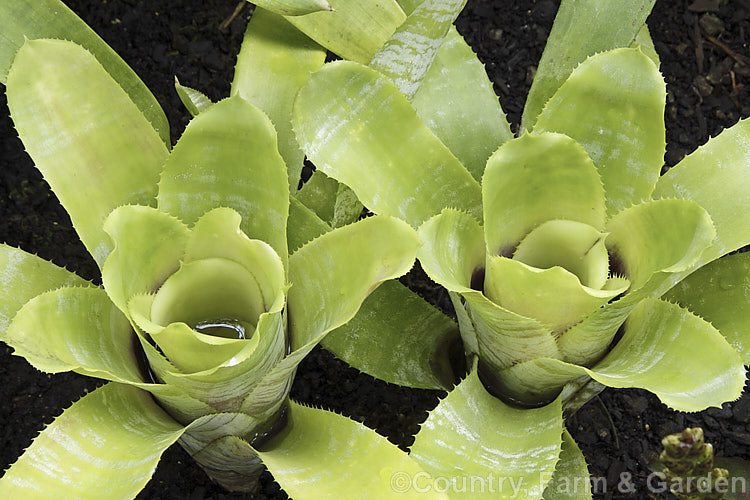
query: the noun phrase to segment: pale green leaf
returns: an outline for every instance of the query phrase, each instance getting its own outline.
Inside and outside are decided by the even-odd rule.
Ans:
[[[158,133],[167,147],[171,146],[168,121],[158,102],[136,74],[100,37],[60,0],[13,0],[0,3],[0,83],[6,84],[8,72],[14,57],[26,39],[53,38],[73,41],[90,51],[102,65],[106,71],[125,91]],[[81,74],[70,78],[74,82],[86,82],[86,88],[90,89],[88,79]]]
[[[385,216],[375,216],[327,233],[312,241],[295,252],[290,258],[289,280],[292,285],[288,293],[289,319],[293,348],[297,349],[350,320],[373,289],[382,282],[405,274],[412,267],[419,242],[415,231],[402,221]]]
[[[339,56],[366,64],[407,17],[395,0],[328,0],[334,10],[330,12],[316,12],[305,16],[287,17],[288,21],[318,43]]]
[[[253,0],[253,3],[258,6],[283,15],[296,16],[308,14],[320,11],[329,11],[334,10],[327,0]]]
[[[669,272],[684,271],[694,264],[714,239],[716,232],[708,214],[701,206],[689,200],[662,199],[638,204],[619,213],[608,222],[606,229],[609,234],[606,243],[612,260],[616,262],[613,269],[622,273],[632,281],[633,289],[637,289],[644,285],[653,274],[660,271]]]
[[[667,293],[666,299],[677,303],[710,322],[740,354],[744,363],[750,366],[750,252],[729,255],[708,264],[692,274]]]
[[[353,367],[374,377],[397,385],[428,389],[448,389],[453,385],[455,376],[450,364],[449,351],[459,340],[456,323],[395,280],[384,283],[366,299],[357,315],[346,324],[331,332],[322,342],[322,346]]]
[[[630,45],[631,48],[639,47],[643,53],[649,57],[659,69],[660,65],[660,59],[658,53],[657,53],[647,24],[643,24],[632,43]]]
[[[89,285],[87,281],[73,273],[55,265],[41,258],[5,244],[0,244],[0,338],[2,338],[10,322],[21,307],[28,301],[40,294],[58,288],[68,286],[84,286]]]
[[[132,330],[127,318],[115,307],[103,289],[95,287],[69,287],[56,289],[37,296],[24,305],[10,324],[4,340],[15,349],[15,354],[23,357],[36,368],[42,371],[55,373],[72,370],[92,376],[129,383],[142,381],[133,347]]]
[[[336,200],[334,206],[334,213],[332,221],[332,227],[336,228],[356,222],[362,214],[363,209],[363,205],[359,200],[353,190],[347,186],[339,183],[336,195]]]
[[[538,224],[551,219],[565,219],[585,223],[599,230],[603,229],[606,215],[604,190],[599,176],[593,163],[583,148],[570,138],[560,134],[545,133],[540,135],[525,134],[521,137],[503,144],[488,161],[482,182],[485,226],[484,230],[488,254],[510,256],[516,245]]]
[[[709,213],[716,227],[717,237],[712,246],[701,257],[700,264],[707,263],[724,254],[742,247],[750,242],[750,212],[746,209],[750,204],[750,126],[750,120],[743,120],[723,132],[689,155],[659,179],[653,197],[668,197],[685,198],[695,201]]]
[[[412,102],[420,118],[441,140],[471,173],[477,181],[481,180],[488,158],[501,144],[513,138],[510,126],[494,92],[492,85],[482,65],[472,50],[454,28],[451,28],[437,53],[433,62]]]
[[[327,176],[322,171],[315,171],[310,179],[304,183],[302,187],[296,194],[296,198],[312,211],[324,222],[330,225],[334,217],[336,198],[340,184],[335,180]],[[292,219],[292,214],[294,209],[290,208],[290,226],[293,224]],[[289,227],[288,232],[293,231]],[[289,250],[293,250],[292,244]]]
[[[547,480],[551,478],[561,450],[561,437],[563,430],[561,405],[559,399],[541,408],[531,409],[512,408],[488,393],[480,381],[475,369],[432,411],[416,436],[411,455],[427,472],[448,482],[450,499],[495,499],[501,497],[531,499],[540,499]]]
[[[418,231],[423,244],[418,253],[418,258],[428,276],[452,292],[460,294],[468,304],[467,317],[475,330],[480,357],[496,371],[521,360],[542,356],[558,357],[559,353],[551,330],[535,320],[510,311],[490,301],[479,289],[483,281],[475,282],[483,276],[485,257],[483,236],[481,227],[471,216],[454,210],[446,209],[439,215],[427,221]],[[473,338],[469,338],[471,348],[474,344]]]
[[[635,38],[652,9],[655,0],[563,0],[561,4],[536,73],[523,114],[522,125],[524,129],[531,129],[544,106],[575,68],[588,57],[597,53],[621,47],[627,47]]]
[[[745,379],[745,370],[738,354],[719,332],[707,322],[676,305],[655,299],[645,299],[632,311],[625,324],[623,336],[605,358],[590,369],[556,360],[541,358],[514,366],[500,373],[500,377],[510,394],[529,397],[533,393],[544,395],[553,393],[569,380],[586,375],[607,386],[620,388],[639,387],[655,393],[665,404],[679,411],[701,411],[711,406],[718,407],[725,402],[737,399],[742,391]]]
[[[241,216],[231,208],[219,207],[205,214],[198,220],[192,230],[185,249],[184,262],[187,263],[205,259],[218,258],[227,259],[242,265],[257,283],[263,297],[264,310],[269,310],[277,300],[282,300],[285,283],[285,272],[282,260],[268,243],[258,240],[248,238],[241,230]]]
[[[323,234],[331,230],[330,225],[325,222],[314,212],[293,196],[290,199],[289,215],[287,233],[289,252],[293,253],[305,244]]]
[[[0,481],[0,495],[4,498],[42,499],[57,498],[90,498],[93,492],[102,492],[101,488],[105,486],[107,498],[118,499],[134,498],[150,479],[162,453],[180,437],[184,428],[166,414],[145,391],[125,385],[110,383],[91,392],[65,411],[38,436],[22,456],[5,474]]]
[[[184,106],[193,117],[206,110],[213,104],[209,98],[199,91],[189,87],[181,85],[176,76],[175,78],[175,88],[180,99]]]
[[[351,498],[381,500],[392,499],[445,499],[450,498],[432,487],[432,479],[412,458],[372,430],[359,423],[332,412],[307,407],[291,402],[289,409],[287,426],[282,432],[258,452],[263,462],[285,491],[294,498],[307,498],[313,490],[315,498]],[[418,479],[420,488],[411,488],[411,482]]]
[[[125,204],[154,205],[159,172],[168,152],[159,136],[128,96],[91,54],[71,42],[52,40],[36,40],[26,42],[17,55],[8,77],[7,87],[8,103],[14,122],[26,149],[70,216],[73,225],[87,249],[101,267],[112,246],[110,240],[102,228],[106,216],[116,207]]]
[[[106,219],[104,229],[114,242],[115,247],[106,260],[102,269],[102,278],[105,289],[110,298],[123,312],[127,314],[127,304],[131,297],[138,294],[155,292],[169,276],[177,270],[184,252],[189,232],[188,228],[174,217],[150,207],[138,206],[123,206],[114,210]]]
[[[257,454],[247,442],[236,436],[227,435],[216,439],[207,446],[191,456],[210,476],[214,480],[224,487],[237,492],[251,492],[256,490],[258,480],[264,469]]]
[[[408,101],[386,78],[369,68],[350,62],[334,62],[317,71],[302,89],[295,103],[293,121],[298,139],[307,155],[324,173],[351,187],[366,207],[380,214],[397,216],[416,226],[449,205],[471,211],[481,217],[481,189],[469,173],[441,142],[421,121]]]
[[[627,281],[612,289],[603,289],[593,288],[583,285],[577,276],[560,266],[555,266],[548,269],[540,269],[515,260],[502,257],[490,257],[487,262],[485,285],[485,294],[494,302],[515,313],[538,320],[542,324],[559,333],[581,320],[587,315],[627,289]]]
[[[587,151],[600,173],[606,194],[607,212],[611,215],[650,196],[661,171],[666,146],[664,116],[666,94],[665,83],[655,64],[638,49],[625,48],[594,55],[579,65],[546,104],[534,128],[534,132],[547,131],[563,133],[573,138]]]
[[[231,95],[239,95],[266,113],[274,124],[278,137],[278,149],[287,166],[290,192],[294,193],[298,189],[304,156],[297,143],[291,125],[292,106],[299,88],[308,80],[310,73],[321,67],[325,60],[325,50],[289,24],[283,17],[257,7],[247,27],[239,55],[232,84]]]
[[[591,480],[586,461],[580,449],[566,429],[564,429],[563,434],[562,450],[551,483],[549,483],[544,491],[543,500],[588,500],[592,499]]]
[[[253,390],[243,405],[243,411],[253,412],[264,411],[272,407],[276,393],[288,388],[297,366],[312,349],[330,332],[352,319],[371,292],[384,281],[400,276],[408,271],[413,263],[418,243],[415,231],[402,221],[384,216],[375,216],[326,233],[303,246],[290,257],[289,280],[291,284],[288,295],[289,332],[292,352],[276,365]]]
[[[436,54],[450,28],[465,4],[467,0],[424,0],[409,14],[407,18],[371,59],[368,65],[390,79],[403,94],[410,100],[412,99],[433,62]]]
[[[284,162],[277,150],[275,133],[272,123],[260,110],[240,97],[236,96],[219,102],[193,119],[176,145],[164,168],[159,186],[158,201],[159,209],[178,217],[186,224],[192,225],[206,212],[221,205],[238,211],[242,218],[241,230],[250,238],[262,240],[271,245],[280,257],[285,258],[287,254],[286,227],[289,203],[289,191]]]

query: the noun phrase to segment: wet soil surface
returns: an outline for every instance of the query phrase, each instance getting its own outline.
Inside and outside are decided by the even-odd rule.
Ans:
[[[658,0],[649,22],[668,88],[666,165],[671,166],[708,139],[750,113],[750,55],[746,39],[750,25],[750,1]],[[173,77],[216,100],[228,95],[233,66],[249,11],[245,6],[233,21],[222,27],[238,5],[234,0],[210,0],[176,3],[165,0],[66,0],[67,4],[100,34],[139,74],[166,110],[175,141],[190,119],[172,87]],[[641,390],[606,390],[567,421],[567,425],[586,456],[596,482],[596,498],[649,498],[657,496],[646,487],[648,455],[658,452],[660,437],[688,426],[702,426],[718,455],[750,458],[750,397],[696,414],[672,412],[654,396]],[[0,94],[0,135],[2,142],[0,173],[0,240],[39,255],[97,282],[98,269],[79,242],[67,216],[24,152],[8,117],[4,94]],[[483,61],[514,127],[518,124],[525,98],[557,9],[556,0],[517,0],[513,2],[470,0],[457,26]],[[404,389],[376,381],[347,367],[319,348],[301,366],[291,395],[297,400],[336,410],[371,427],[403,447],[408,447],[428,411],[436,405],[442,393]],[[0,345],[0,468],[14,462],[39,430],[73,402],[101,382],[74,374],[46,375],[36,371],[4,345]],[[166,451],[153,477],[138,499],[273,499],[288,498],[268,474],[264,474],[260,492],[254,496],[228,493],[213,484],[178,445]]]

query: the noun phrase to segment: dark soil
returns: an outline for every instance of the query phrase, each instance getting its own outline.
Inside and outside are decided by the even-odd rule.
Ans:
[[[237,3],[232,0],[210,0],[176,3],[166,0],[66,0],[67,4],[101,35],[140,75],[167,112],[175,141],[190,119],[172,88],[173,76],[215,100],[228,95],[233,67],[248,14],[247,7],[224,31],[218,27],[231,15]],[[750,62],[746,37],[750,23],[750,0],[730,0],[710,14],[688,10],[692,0],[658,0],[649,22],[668,85],[666,164],[670,166],[712,136],[749,114]],[[702,426],[719,455],[750,459],[750,397],[694,415],[670,411],[651,394],[638,390],[607,390],[568,420],[568,426],[587,458],[593,476],[607,479],[606,489],[599,481],[596,498],[650,498],[645,482],[649,471],[645,464],[649,454],[659,451],[660,437],[688,426]],[[4,94],[0,94],[0,135],[3,139],[0,172],[0,240],[32,252],[96,281],[98,269],[79,242],[67,216],[24,152],[8,117]],[[556,0],[517,0],[513,2],[470,0],[457,25],[484,63],[512,123],[517,126],[528,89],[557,9]],[[292,393],[295,399],[336,410],[365,423],[401,446],[408,447],[429,409],[436,405],[440,393],[404,389],[373,380],[349,368],[318,349],[301,365]],[[37,372],[3,345],[0,357],[0,465],[12,464],[40,429],[74,401],[100,382],[73,374],[48,375]],[[138,498],[163,499],[287,498],[267,473],[264,477],[261,492],[254,496],[227,493],[215,486],[177,445],[166,451],[153,478]]]

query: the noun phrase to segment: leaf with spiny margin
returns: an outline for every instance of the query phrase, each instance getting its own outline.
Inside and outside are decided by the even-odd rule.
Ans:
[[[704,320],[677,305],[655,299],[645,299],[636,306],[625,323],[623,337],[602,360],[590,369],[556,360],[541,358],[514,366],[500,373],[500,377],[511,394],[528,395],[530,387],[539,394],[553,392],[569,380],[586,374],[606,386],[620,388],[638,387],[653,392],[667,405],[679,411],[700,411],[712,406],[719,407],[725,402],[736,400],[742,392],[746,375],[742,361],[733,347],[729,345],[720,332]]]
[[[744,363],[750,366],[750,252],[730,254],[710,263],[691,274],[668,292],[664,298],[677,303],[708,321],[716,328],[739,353]]]
[[[367,65],[389,78],[410,101],[419,88],[449,30],[466,3],[466,0],[424,0],[413,11],[371,59]]]
[[[411,387],[439,389],[449,387],[453,382],[453,375],[445,350],[456,337],[456,324],[419,296],[397,282],[384,282],[370,294],[352,320],[333,331],[323,341],[321,345],[352,366],[378,379]],[[292,197],[288,233],[292,250],[332,229]],[[303,241],[292,242],[292,235],[304,235]],[[384,349],[383,345],[398,345],[398,349]]]
[[[329,2],[325,0],[253,0],[253,3],[257,6],[283,15],[294,16],[304,15],[321,11],[330,11],[334,9]]]
[[[116,207],[126,204],[154,205],[160,169],[169,153],[164,144],[148,121],[118,84],[89,52],[72,42],[56,40],[35,40],[26,42],[17,54],[8,76],[7,87],[8,104],[16,127],[27,151],[70,216],[73,225],[87,249],[101,267],[112,247],[109,237],[102,229],[105,217]]]
[[[309,208],[295,197],[291,195],[290,203],[287,233],[288,246],[290,253],[294,253],[305,244],[323,234],[331,230],[330,225],[325,222]]]
[[[340,184],[335,180],[327,176],[322,171],[315,171],[309,180],[305,182],[301,189],[296,194],[296,198],[317,215],[323,221],[330,225],[334,218],[336,199]],[[290,208],[290,226],[292,216]]]
[[[115,246],[102,267],[102,278],[104,287],[111,300],[127,315],[129,301],[134,295],[155,292],[171,274],[178,270],[189,234],[188,228],[177,219],[153,208],[144,206],[122,206],[111,212],[105,221],[104,230],[111,238]]]
[[[643,53],[649,57],[659,69],[660,65],[660,59],[658,54],[656,51],[651,35],[647,24],[643,24],[632,43],[630,45],[631,48],[639,47]]]
[[[566,134],[578,142],[587,151],[600,173],[606,194],[607,212],[611,215],[650,196],[659,177],[666,147],[664,116],[666,94],[665,83],[655,64],[638,49],[623,48],[595,55],[580,64],[546,104],[538,119],[534,132],[549,131]]]
[[[291,126],[292,106],[299,89],[308,79],[310,74],[324,64],[326,51],[288,23],[284,17],[257,7],[247,27],[235,69],[230,95],[238,95],[255,105],[269,116],[278,134],[278,149],[287,166],[290,193],[296,192],[300,181],[304,156],[297,143]]]
[[[577,66],[588,57],[597,53],[621,47],[627,47],[635,38],[652,9],[655,0],[563,0],[558,12],[552,29],[540,61],[524,110],[522,120],[522,128],[529,131],[534,125],[544,106]]]
[[[496,371],[524,359],[529,359],[539,356],[560,356],[551,330],[534,319],[522,316],[493,303],[480,291],[472,288],[472,280],[485,266],[485,253],[482,227],[470,215],[451,209],[447,209],[426,222],[418,229],[422,243],[417,256],[424,270],[430,278],[450,291],[461,295],[468,304],[467,311],[476,330],[479,353],[483,360]]]
[[[288,254],[286,239],[286,226],[289,203],[289,191],[284,162],[277,150],[276,135],[272,123],[260,110],[240,97],[236,96],[218,102],[191,121],[166,162],[159,185],[158,202],[159,209],[180,218],[185,224],[192,225],[206,212],[220,206],[232,208],[242,216],[241,229],[248,237],[261,240],[271,245],[283,260]]]
[[[430,414],[415,437],[410,456],[435,477],[451,480],[450,499],[495,499],[499,496],[527,499],[539,499],[544,489],[544,480],[551,478],[561,450],[563,426],[561,405],[559,399],[541,408],[529,409],[512,408],[488,393],[482,384],[475,368]],[[486,488],[471,488],[477,477]],[[502,476],[503,481],[499,483],[497,475]]]
[[[366,64],[407,17],[395,0],[328,0],[333,8],[333,12],[316,12],[308,15],[286,18],[291,24],[321,45],[341,57]]]
[[[334,215],[332,221],[332,228],[341,227],[352,223],[358,220],[362,214],[364,206],[359,200],[353,190],[344,184],[339,183],[337,190],[334,208]]]
[[[92,53],[110,75],[128,95],[158,133],[167,148],[171,145],[168,121],[157,100],[137,75],[113,49],[60,0],[15,0],[0,2],[0,83],[7,84],[7,74],[17,52],[27,39],[49,38],[70,40],[84,47]],[[71,78],[72,82],[88,82],[84,76],[80,75]],[[87,83],[86,90],[90,88]]]
[[[701,257],[698,265],[704,264],[750,243],[750,213],[747,209],[750,203],[750,120],[746,119],[725,130],[692,153],[686,157],[659,179],[653,197],[673,197],[693,200],[703,207],[710,215],[716,227],[717,237],[713,244]]]
[[[455,322],[396,281],[387,281],[366,299],[357,315],[345,325],[331,332],[322,342],[322,346],[350,365],[374,377],[387,382],[404,386],[427,389],[449,389],[456,380],[450,362],[449,351],[453,344],[459,341],[457,326]]]
[[[0,244],[0,339],[4,338],[5,331],[13,318],[24,304],[38,295],[48,291],[67,286],[88,286],[89,282],[69,271],[39,257],[5,244]]]
[[[412,99],[412,103],[421,119],[441,140],[462,163],[477,181],[481,180],[488,158],[502,144],[514,138],[509,124],[482,64],[454,27],[451,27],[420,87]]]
[[[485,239],[488,255],[503,255],[507,257],[523,238],[539,224],[552,219],[562,219],[582,222],[602,231],[606,219],[605,194],[600,177],[592,161],[580,145],[565,135],[553,133],[544,133],[537,135],[525,134],[521,137],[505,143],[489,158],[482,182]]]
[[[386,216],[374,216],[326,233],[303,246],[290,257],[289,280],[291,284],[288,294],[289,333],[292,352],[273,368],[247,398],[243,406],[243,411],[253,414],[260,408],[267,407],[280,388],[288,384],[298,364],[328,333],[352,319],[371,292],[383,282],[403,275],[412,267],[419,242],[415,231],[402,221]]]
[[[173,415],[193,418],[215,411],[207,405],[190,397],[178,388],[160,384],[145,383],[138,367],[137,344],[130,323],[108,298],[103,289],[96,287],[67,287],[46,292],[29,301],[18,313],[9,326],[5,341],[15,349],[15,354],[23,357],[37,369],[50,373],[56,373],[73,370],[82,374],[136,386],[152,393],[171,409],[175,409]]]
[[[192,88],[186,86],[182,86],[175,75],[175,88],[181,101],[189,113],[194,117],[206,110],[213,104],[211,100],[201,92]]]
[[[580,449],[568,431],[564,428],[563,433],[562,450],[552,480],[544,491],[543,500],[588,500],[592,499],[591,480],[585,459]]]
[[[252,389],[283,357],[286,351],[286,318],[282,311],[283,302],[279,301],[274,308],[260,316],[255,332],[252,337],[231,361],[202,371],[191,373],[184,373],[167,360],[162,353],[157,350],[141,337],[141,343],[151,369],[156,376],[165,383],[182,391],[192,398],[205,402],[220,411],[229,412],[238,411],[243,399]],[[149,318],[150,296],[135,296],[129,304],[130,315],[141,329],[148,331],[157,327]],[[287,395],[278,391],[272,395],[274,404]]]
[[[683,271],[695,264],[705,249],[710,246],[716,235],[716,231],[709,215],[702,207],[693,201],[682,199],[661,199],[644,202],[624,210],[616,215],[607,223],[606,230],[609,234],[606,243],[611,258],[619,260],[621,271],[631,280],[633,290],[640,288],[658,271],[671,273]]]
[[[446,495],[432,488],[431,479],[411,457],[374,431],[357,422],[332,412],[304,406],[291,401],[289,408],[288,423],[284,430],[258,451],[263,462],[276,480],[289,495],[295,498],[306,498],[313,490],[315,498],[351,498],[381,500],[394,498],[447,499]],[[405,492],[396,490],[394,480],[397,475],[403,475],[410,481],[414,478],[421,478],[419,486],[423,486],[427,489],[420,494],[415,488]]]
[[[88,394],[68,408],[40,433],[17,462],[7,471],[0,481],[0,495],[4,498],[88,498],[105,485],[107,498],[134,498],[150,479],[162,453],[180,437],[184,428],[163,411],[147,392],[123,384],[109,383]]]
[[[390,81],[370,68],[345,61],[328,64],[314,74],[300,92],[295,103],[293,122],[301,147],[320,170],[352,188],[364,205],[376,213],[401,217],[415,227],[447,206],[465,209],[481,218],[481,189],[471,175],[429,129],[421,122],[412,106]]]

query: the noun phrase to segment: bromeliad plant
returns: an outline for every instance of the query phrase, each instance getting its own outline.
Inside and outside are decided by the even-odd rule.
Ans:
[[[379,215],[335,230],[290,216],[290,192],[286,165],[278,151],[276,131],[266,115],[238,94],[208,107],[193,120],[170,152],[166,120],[153,97],[121,59],[57,0],[27,2],[20,0],[0,6],[4,37],[1,49],[8,66],[2,71],[12,117],[29,154],[68,212],[81,239],[101,269],[103,286],[96,286],[51,263],[16,248],[0,244],[0,338],[38,369],[52,374],[71,370],[110,381],[63,412],[0,479],[1,498],[78,498],[106,494],[107,498],[133,498],[149,479],[163,450],[178,441],[213,479],[231,490],[253,490],[263,459],[282,471],[294,458],[294,471],[312,484],[297,497],[350,496],[363,489],[378,499],[388,494],[389,477],[372,474],[367,464],[383,463],[415,475],[423,471],[412,459],[369,429],[336,414],[296,404],[287,398],[297,365],[324,336],[353,317],[366,297],[382,282],[405,273],[413,263],[419,241],[416,232],[402,221]],[[280,430],[284,439],[268,442]],[[72,38],[76,43],[49,37]]]
[[[676,410],[695,411],[736,399],[741,394],[750,357],[747,291],[750,281],[748,253],[727,254],[750,243],[748,121],[742,121],[708,142],[660,178],[665,148],[665,86],[645,22],[654,0],[563,1],[526,103],[520,135],[515,139],[479,62],[450,24],[464,2],[401,2],[411,15],[366,66],[352,61],[331,62],[315,73],[296,99],[292,121],[301,147],[319,170],[350,187],[366,207],[376,213],[400,217],[418,230],[423,244],[417,256],[428,275],[451,293],[469,366],[478,365],[431,414],[418,435],[411,454],[431,473],[451,477],[500,473],[539,485],[538,476],[557,471],[557,479],[585,474],[585,462],[562,426],[563,409],[574,410],[604,386],[646,388]],[[508,418],[508,401],[538,407],[521,412],[526,418]],[[371,374],[387,379],[399,367],[383,367]],[[541,496],[542,488],[526,491],[529,498]],[[554,499],[558,481],[545,493]],[[341,353],[357,367],[357,357]]]

